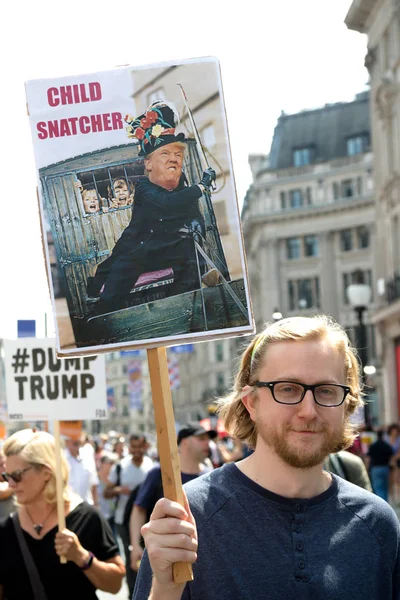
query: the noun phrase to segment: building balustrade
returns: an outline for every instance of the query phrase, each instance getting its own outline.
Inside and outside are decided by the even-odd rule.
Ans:
[[[394,302],[400,298],[400,273],[395,273],[393,279],[386,281],[386,286],[387,300],[389,304]]]

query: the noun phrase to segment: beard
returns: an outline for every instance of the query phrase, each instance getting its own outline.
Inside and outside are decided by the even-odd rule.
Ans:
[[[299,469],[310,469],[318,465],[322,464],[329,454],[337,452],[345,447],[344,433],[345,423],[339,430],[333,431],[322,425],[310,424],[301,427],[301,431],[316,432],[320,435],[321,440],[319,445],[297,444],[290,440],[290,433],[297,430],[289,425],[282,431],[271,428],[263,432],[259,427],[258,432],[266,445],[273,449],[278,457],[291,467]]]

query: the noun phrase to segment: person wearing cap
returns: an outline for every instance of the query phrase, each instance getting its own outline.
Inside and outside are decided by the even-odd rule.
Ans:
[[[191,422],[180,427],[177,439],[180,460],[182,483],[186,483],[209,471],[213,467],[206,466],[204,462],[209,457],[209,441],[217,436],[217,432],[213,430],[207,430],[199,423]],[[137,571],[139,561],[143,553],[140,530],[148,519],[157,501],[162,498],[163,492],[160,466],[156,466],[149,472],[136,497],[130,520],[131,558],[131,568]]]
[[[199,286],[196,256],[193,235],[201,242],[205,234],[205,224],[199,208],[199,200],[205,190],[210,188],[216,176],[214,170],[210,168],[205,171],[200,182],[189,187],[182,171],[185,150],[184,133],[174,134],[178,119],[174,108],[165,101],[155,101],[144,114],[135,119],[127,115],[128,135],[138,141],[140,147],[139,156],[144,156],[144,165],[147,176],[139,179],[135,186],[135,199],[131,220],[114,247],[112,254],[98,266],[95,276],[88,278],[88,297],[99,296],[112,310],[126,306],[130,291],[140,275],[145,272],[173,267],[175,293],[192,290]],[[217,285],[220,274],[215,270],[203,274],[203,282],[207,285]],[[204,262],[202,258],[199,262],[204,272]]]
[[[253,454],[241,461],[225,465],[184,486],[187,496],[185,507],[164,497],[158,501],[148,523],[141,528],[147,549],[142,558],[133,600],[284,600],[306,599],[321,600],[400,600],[400,525],[394,510],[381,498],[324,469],[324,462],[329,454],[351,446],[358,432],[350,416],[363,407],[361,370],[354,350],[344,329],[330,317],[318,315],[312,317],[292,317],[270,324],[249,343],[242,355],[232,393],[220,401],[220,416],[228,433],[255,448]],[[192,563],[194,579],[185,584],[174,582],[172,564],[182,561]]]

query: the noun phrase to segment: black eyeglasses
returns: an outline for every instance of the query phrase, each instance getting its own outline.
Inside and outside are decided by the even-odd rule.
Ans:
[[[10,473],[4,472],[1,473],[1,474],[4,480],[8,482],[11,478],[15,483],[17,483],[21,482],[24,473],[34,467],[30,466],[28,468],[16,470]]]
[[[347,395],[351,392],[351,388],[347,386],[338,384],[322,384],[310,385],[289,381],[276,381],[270,382],[256,381],[253,385],[257,387],[265,387],[269,388],[275,401],[282,404],[292,405],[299,404],[304,398],[308,390],[312,391],[315,403],[324,407],[333,407],[340,406],[344,401]]]

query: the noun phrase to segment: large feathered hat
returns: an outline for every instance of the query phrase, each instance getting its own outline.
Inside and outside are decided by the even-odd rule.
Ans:
[[[137,139],[140,146],[139,156],[145,156],[151,153],[155,150],[165,145],[184,140],[184,133],[175,134],[175,129],[179,123],[179,118],[176,110],[173,104],[164,100],[157,100],[151,104],[145,113],[135,118],[130,115],[126,115],[125,120],[128,124],[127,128],[128,137]]]

